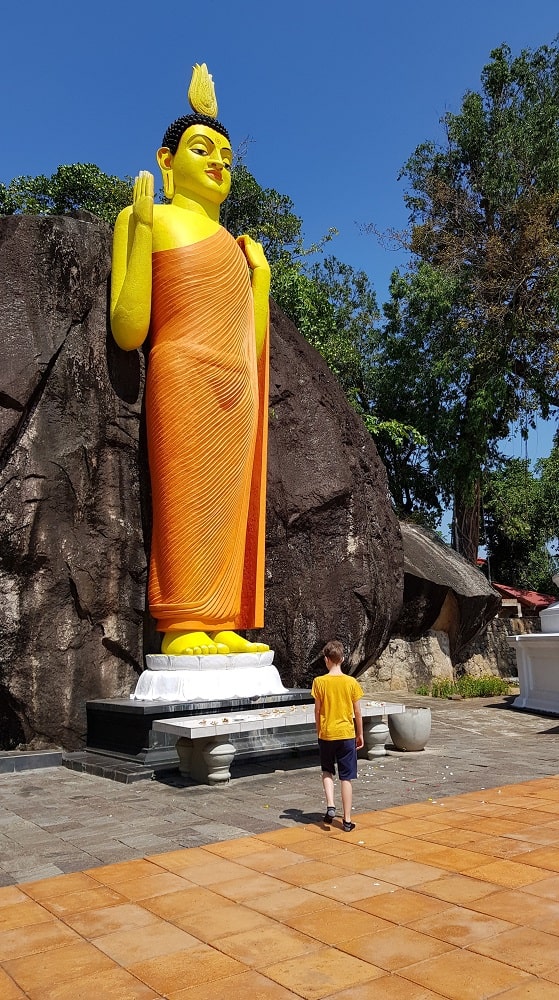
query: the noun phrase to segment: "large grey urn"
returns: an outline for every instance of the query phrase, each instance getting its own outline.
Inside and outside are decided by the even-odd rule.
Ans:
[[[411,752],[423,750],[429,738],[431,731],[431,708],[410,708],[406,707],[406,711],[398,716],[388,716],[388,725],[391,738],[395,749]]]

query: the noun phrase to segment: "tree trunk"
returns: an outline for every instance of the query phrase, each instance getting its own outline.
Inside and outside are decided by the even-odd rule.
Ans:
[[[472,564],[476,565],[479,545],[480,527],[480,483],[478,479],[474,485],[473,497],[466,499],[456,496],[454,502],[454,511],[452,531],[452,547]]]

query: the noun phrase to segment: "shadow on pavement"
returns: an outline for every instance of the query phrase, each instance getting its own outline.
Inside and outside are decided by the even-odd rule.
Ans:
[[[284,809],[279,818],[291,820],[291,821],[305,825],[313,825],[318,826],[322,829],[327,828],[323,821],[323,813],[313,812],[305,812],[300,809],[291,808],[289,809]]]

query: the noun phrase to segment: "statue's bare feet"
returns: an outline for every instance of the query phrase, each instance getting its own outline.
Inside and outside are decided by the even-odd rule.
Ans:
[[[168,655],[209,655],[224,654],[229,651],[226,645],[219,642],[215,642],[208,634],[202,631],[175,632],[169,631],[164,634],[161,647],[161,653]]]
[[[229,653],[243,653],[247,652],[254,653],[264,652],[268,651],[270,647],[263,643],[251,642],[243,638],[233,631],[225,630],[222,631],[209,633],[211,639],[214,643],[227,645]]]

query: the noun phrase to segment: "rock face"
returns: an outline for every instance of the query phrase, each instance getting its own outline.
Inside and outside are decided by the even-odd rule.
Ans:
[[[469,670],[467,660],[473,647],[472,641],[477,635],[480,648],[486,648],[485,636],[487,623],[497,626],[493,620],[501,604],[501,598],[491,587],[482,573],[441,540],[436,533],[410,523],[401,523],[404,548],[404,604],[389,641],[381,656],[367,668],[360,681],[366,693],[373,694],[382,691],[415,691],[419,685],[428,684],[434,679],[453,680],[456,673],[471,672],[492,673],[493,665],[489,660],[483,668],[479,661]]]
[[[442,631],[448,633],[450,654],[453,659],[456,655],[498,611],[501,600],[480,571],[451,548],[434,532],[409,523],[401,523],[404,546],[404,603],[402,612],[393,630],[394,635],[415,639],[429,630]]]
[[[125,353],[116,348],[106,324],[111,235],[109,229],[92,217],[75,218],[15,217],[0,219],[0,317],[3,333],[0,408],[0,746],[57,744],[73,750],[85,739],[85,702],[91,698],[129,695],[143,666],[143,653],[156,649],[153,625],[145,609],[147,551],[149,546],[149,484],[142,423],[144,364],[141,352]],[[285,684],[306,685],[313,674],[313,663],[324,640],[339,635],[350,652],[350,667],[355,673],[382,651],[401,606],[403,558],[398,524],[391,513],[384,471],[372,442],[327,367],[276,308],[272,315],[266,638],[277,651],[276,661]]]
[[[440,631],[430,631],[425,635],[413,640],[392,636],[387,646],[374,665],[361,676],[360,682],[366,695],[373,696],[381,692],[415,692],[420,685],[430,685],[433,680],[454,680],[453,666],[450,657],[448,635]]]
[[[137,448],[143,377],[139,355],[127,356],[113,348],[107,337],[106,319],[111,233],[102,223],[81,220],[13,217],[0,220],[0,321],[2,330],[0,484],[2,500],[0,516],[0,730],[4,747],[21,742],[79,745],[85,730],[84,704],[88,698],[128,693],[139,667],[145,585],[145,560],[139,514],[130,515],[140,508]]]
[[[384,469],[373,442],[360,419],[347,404],[343,391],[316,351],[308,345],[285,315],[273,304],[271,316],[270,410],[266,574],[266,640],[273,645],[284,684],[305,686],[314,675],[313,664],[327,638],[340,637],[350,652],[349,667],[356,674],[384,647],[401,606],[402,580],[402,550],[399,528],[391,508]]]
[[[458,672],[477,677],[490,674],[507,678],[519,676],[515,649],[507,642],[508,636],[533,634],[542,631],[539,616],[522,618],[514,617],[496,618],[469,643],[460,651],[455,664]]]

